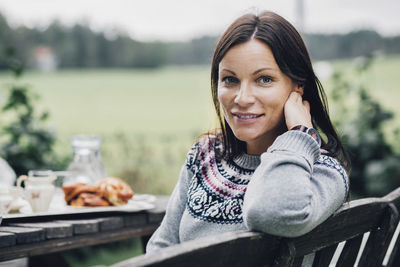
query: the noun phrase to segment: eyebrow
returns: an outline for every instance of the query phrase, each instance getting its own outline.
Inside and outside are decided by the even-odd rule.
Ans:
[[[236,76],[235,72],[232,71],[228,69],[223,68],[221,71],[225,71],[230,73]]]
[[[252,73],[254,74],[251,75],[255,75],[265,70],[275,71],[275,69],[271,68],[263,68],[259,69]],[[225,71],[230,73],[236,76],[236,73],[228,69],[224,69],[226,68],[222,69],[221,71]]]
[[[262,68],[258,70],[257,69],[254,73],[253,71],[253,75],[255,75],[265,70],[275,71],[275,69],[271,68]]]

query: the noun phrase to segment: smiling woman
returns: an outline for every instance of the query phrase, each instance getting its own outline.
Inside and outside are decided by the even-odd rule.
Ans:
[[[238,139],[246,142],[247,154],[258,155],[264,152],[273,142],[276,137],[295,125],[286,127],[283,113],[285,104],[291,92],[303,92],[302,88],[281,71],[276,63],[271,50],[265,43],[256,39],[251,40],[238,45],[229,50],[220,63],[219,70],[218,95],[218,99],[221,104],[225,119],[232,129],[234,134]],[[310,115],[304,121],[297,124],[304,124],[309,127],[312,127]]]
[[[275,13],[265,12],[259,15],[249,14],[238,18],[224,33],[216,46],[211,69],[211,80],[213,100],[221,128],[200,137],[189,152],[185,164],[182,168],[180,178],[170,199],[163,222],[148,243],[147,252],[201,237],[230,231],[245,230],[256,230],[275,235],[290,237],[299,236],[309,232],[326,219],[343,204],[349,191],[347,174],[344,167],[349,164],[344,150],[328,115],[322,87],[315,75],[305,46],[299,34],[290,23]],[[325,139],[321,141],[319,132],[324,134]]]

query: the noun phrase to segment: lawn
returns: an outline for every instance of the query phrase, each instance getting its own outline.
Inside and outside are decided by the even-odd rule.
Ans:
[[[41,97],[40,104],[51,112],[50,124],[56,128],[61,135],[68,135],[78,132],[87,132],[107,135],[118,132],[133,133],[156,133],[173,134],[184,132],[200,131],[208,128],[212,118],[209,106],[209,84],[208,80],[209,72],[207,67],[189,67],[175,68],[171,67],[154,70],[112,70],[108,69],[100,70],[68,70],[51,73],[28,72],[23,77],[23,81],[30,85]]]

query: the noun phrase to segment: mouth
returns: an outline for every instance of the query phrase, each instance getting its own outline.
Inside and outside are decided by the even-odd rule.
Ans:
[[[233,116],[239,119],[244,120],[249,120],[258,118],[264,115],[264,114],[245,113],[232,113]]]

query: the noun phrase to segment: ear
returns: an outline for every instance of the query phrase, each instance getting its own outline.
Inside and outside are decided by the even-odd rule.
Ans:
[[[304,86],[301,84],[299,83],[295,86],[294,91],[298,93],[302,96],[303,96],[304,92]]]

